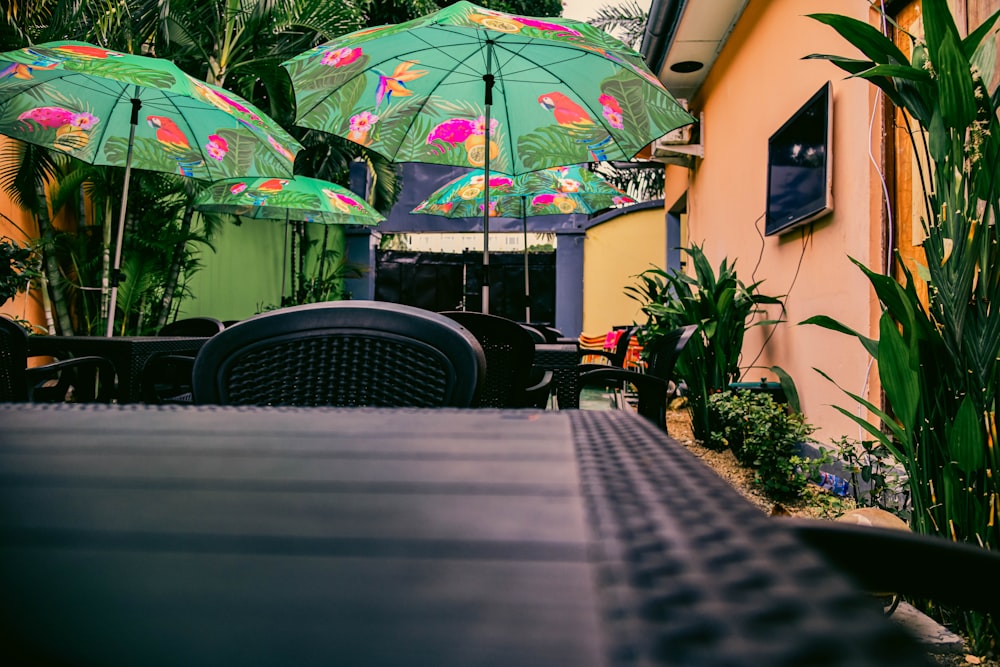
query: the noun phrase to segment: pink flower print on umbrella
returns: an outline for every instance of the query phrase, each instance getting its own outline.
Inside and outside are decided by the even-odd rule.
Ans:
[[[327,198],[331,206],[336,210],[345,214],[349,213],[353,210],[360,212],[366,211],[364,206],[355,199],[349,196],[335,192],[331,189],[323,187],[322,192]]]
[[[379,117],[366,110],[350,118],[349,124],[350,128],[347,139],[363,145],[368,145],[371,141],[368,135],[372,128],[378,121]]]
[[[582,37],[580,32],[572,28],[562,25],[550,22],[542,21],[532,18],[524,17],[513,17],[513,21],[527,27],[546,32],[553,32],[558,37],[565,37],[571,39]]]
[[[238,182],[230,187],[230,193],[234,195],[238,195],[246,190],[248,186],[246,182]]]
[[[294,154],[289,150],[282,144],[269,135],[267,135],[267,139],[270,145],[284,157],[290,161],[294,161]]]
[[[92,114],[85,112],[81,113],[75,114],[71,121],[72,126],[84,131],[90,131],[99,122],[98,118]]]
[[[560,191],[566,193],[574,193],[580,191],[580,182],[576,180],[567,178],[560,178],[558,181],[558,186]]]
[[[42,127],[52,129],[72,124],[73,119],[77,114],[73,111],[61,107],[51,106],[38,107],[22,113],[18,116],[18,120],[25,121],[31,121]]]
[[[513,185],[513,179],[505,174],[491,174],[489,184],[491,189],[507,189]],[[485,180],[485,175],[481,173],[477,173],[472,175],[469,180],[469,184],[479,186],[480,190]]]
[[[436,125],[426,138],[426,144],[432,146],[432,152],[439,155],[465,141],[476,132],[477,125],[474,121],[464,118],[453,118]]]
[[[362,54],[362,50],[359,46],[354,48],[347,47],[325,52],[322,57],[321,64],[334,67],[342,67],[350,64],[356,61]]]
[[[610,95],[602,94],[598,100],[602,107],[603,116],[611,126],[617,129],[623,129],[624,127],[622,111],[616,98]]]
[[[218,161],[223,160],[229,149],[227,141],[222,137],[216,134],[213,134],[208,136],[208,142],[206,145],[206,150],[210,157]]]

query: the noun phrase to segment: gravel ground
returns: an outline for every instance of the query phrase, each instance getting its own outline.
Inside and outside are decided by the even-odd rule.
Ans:
[[[693,438],[689,414],[684,410],[670,410],[667,416],[668,433],[710,467],[752,503],[769,515],[787,515],[811,518],[834,518],[853,507],[853,502],[840,498],[819,489],[815,490],[809,489],[803,498],[798,501],[778,504],[768,499],[755,487],[752,472],[739,465],[730,451],[719,452],[706,448]],[[966,667],[970,665],[980,665],[984,667],[1000,667],[1000,661],[992,657],[981,657],[962,652],[951,654],[930,654],[937,664],[949,667]],[[963,634],[954,628],[948,628],[959,635]]]

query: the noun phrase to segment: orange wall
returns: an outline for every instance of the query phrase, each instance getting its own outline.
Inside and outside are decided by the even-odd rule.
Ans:
[[[22,245],[27,238],[37,238],[37,229],[34,219],[13,203],[8,195],[0,187],[0,237],[6,236]],[[20,294],[0,306],[0,313],[8,316],[26,320],[39,325],[44,322],[44,317],[40,294],[36,289],[29,294]],[[7,149],[6,142],[13,141],[0,135],[0,151]]]
[[[848,14],[867,21],[869,5],[865,0],[751,0],[701,89],[691,103],[693,113],[705,113],[701,133],[705,154],[683,178],[689,181],[687,204],[689,242],[701,244],[714,267],[724,258],[735,260],[738,274],[745,284],[762,280],[761,292],[785,296],[785,323],[772,330],[758,327],[747,332],[742,365],[754,364],[744,379],[775,378],[767,369],[778,364],[795,379],[807,420],[822,429],[814,437],[825,442],[842,434],[860,438],[859,428],[832,408],[834,404],[854,409],[852,401],[813,369],[820,368],[853,393],[875,392],[868,356],[855,338],[796,323],[816,314],[827,314],[862,332],[870,333],[877,306],[863,273],[848,260],[850,256],[869,266],[881,269],[880,214],[881,185],[869,159],[869,128],[875,101],[874,89],[863,80],[846,80],[843,72],[823,61],[802,59],[810,53],[851,54],[851,48],[830,28],[804,16],[816,12]],[[827,80],[833,81],[834,108],[832,149],[834,213],[808,226],[779,237],[763,237],[767,138]],[[877,122],[872,137],[881,135]]]

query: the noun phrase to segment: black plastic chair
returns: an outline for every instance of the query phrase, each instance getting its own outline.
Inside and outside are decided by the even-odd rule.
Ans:
[[[539,342],[548,343],[557,343],[563,336],[562,332],[546,324],[540,323],[536,323],[518,322],[524,327],[529,330],[529,333],[535,332],[543,339]]]
[[[110,361],[101,357],[87,356],[60,360],[43,365],[29,368],[28,361],[30,355],[28,351],[28,334],[23,327],[6,317],[0,315],[0,402],[60,402],[68,400],[110,402],[114,391],[115,369]]]
[[[460,311],[446,311],[441,314],[457,322],[469,330],[477,339],[485,352],[487,369],[482,392],[476,405],[481,407],[514,408],[536,407],[546,408],[553,373],[534,367],[535,341],[531,335],[520,323],[498,316],[478,312]]]
[[[167,324],[157,332],[157,336],[177,336],[210,337],[221,331],[225,328],[225,324],[221,321],[215,318],[207,317],[190,317],[176,320]]]
[[[783,518],[779,521],[793,522],[794,529],[802,540],[821,553],[830,562],[853,577],[861,585],[873,591],[893,591],[904,595],[931,599],[943,604],[995,614],[1000,612],[1000,553],[968,544],[954,542],[945,538],[918,534],[904,531],[813,519]]]
[[[150,357],[143,368],[141,376],[141,394],[143,402],[157,404],[172,403],[179,404],[190,403],[192,394],[192,376],[195,354],[161,354]],[[177,320],[162,327],[156,334],[160,337],[211,337],[223,330],[226,325],[218,319],[209,317],[191,317]]]
[[[466,407],[474,404],[487,366],[483,351],[473,334],[449,318],[421,309],[392,303],[365,301],[344,301],[295,306],[263,313],[234,324],[211,338],[199,351],[193,368],[193,401],[199,404],[317,406]]]
[[[543,344],[547,342],[544,334],[536,328],[530,325],[522,323],[518,324],[529,334],[534,344]]]
[[[671,385],[674,367],[681,352],[697,329],[697,325],[689,325],[669,332],[646,345],[644,350],[647,367],[645,373],[610,366],[594,365],[581,365],[580,388],[595,384],[609,385],[609,383],[628,384],[635,388],[637,396],[637,411],[666,432],[666,418],[667,400],[672,390]]]

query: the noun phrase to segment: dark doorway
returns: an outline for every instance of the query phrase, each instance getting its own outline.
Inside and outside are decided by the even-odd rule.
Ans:
[[[375,299],[414,306],[434,311],[451,310],[481,311],[482,252],[456,253],[377,251],[376,258]],[[491,253],[490,313],[518,321],[525,320],[524,283],[524,256],[520,253]],[[555,315],[555,252],[529,253],[531,300],[531,319],[535,322],[553,323]]]

